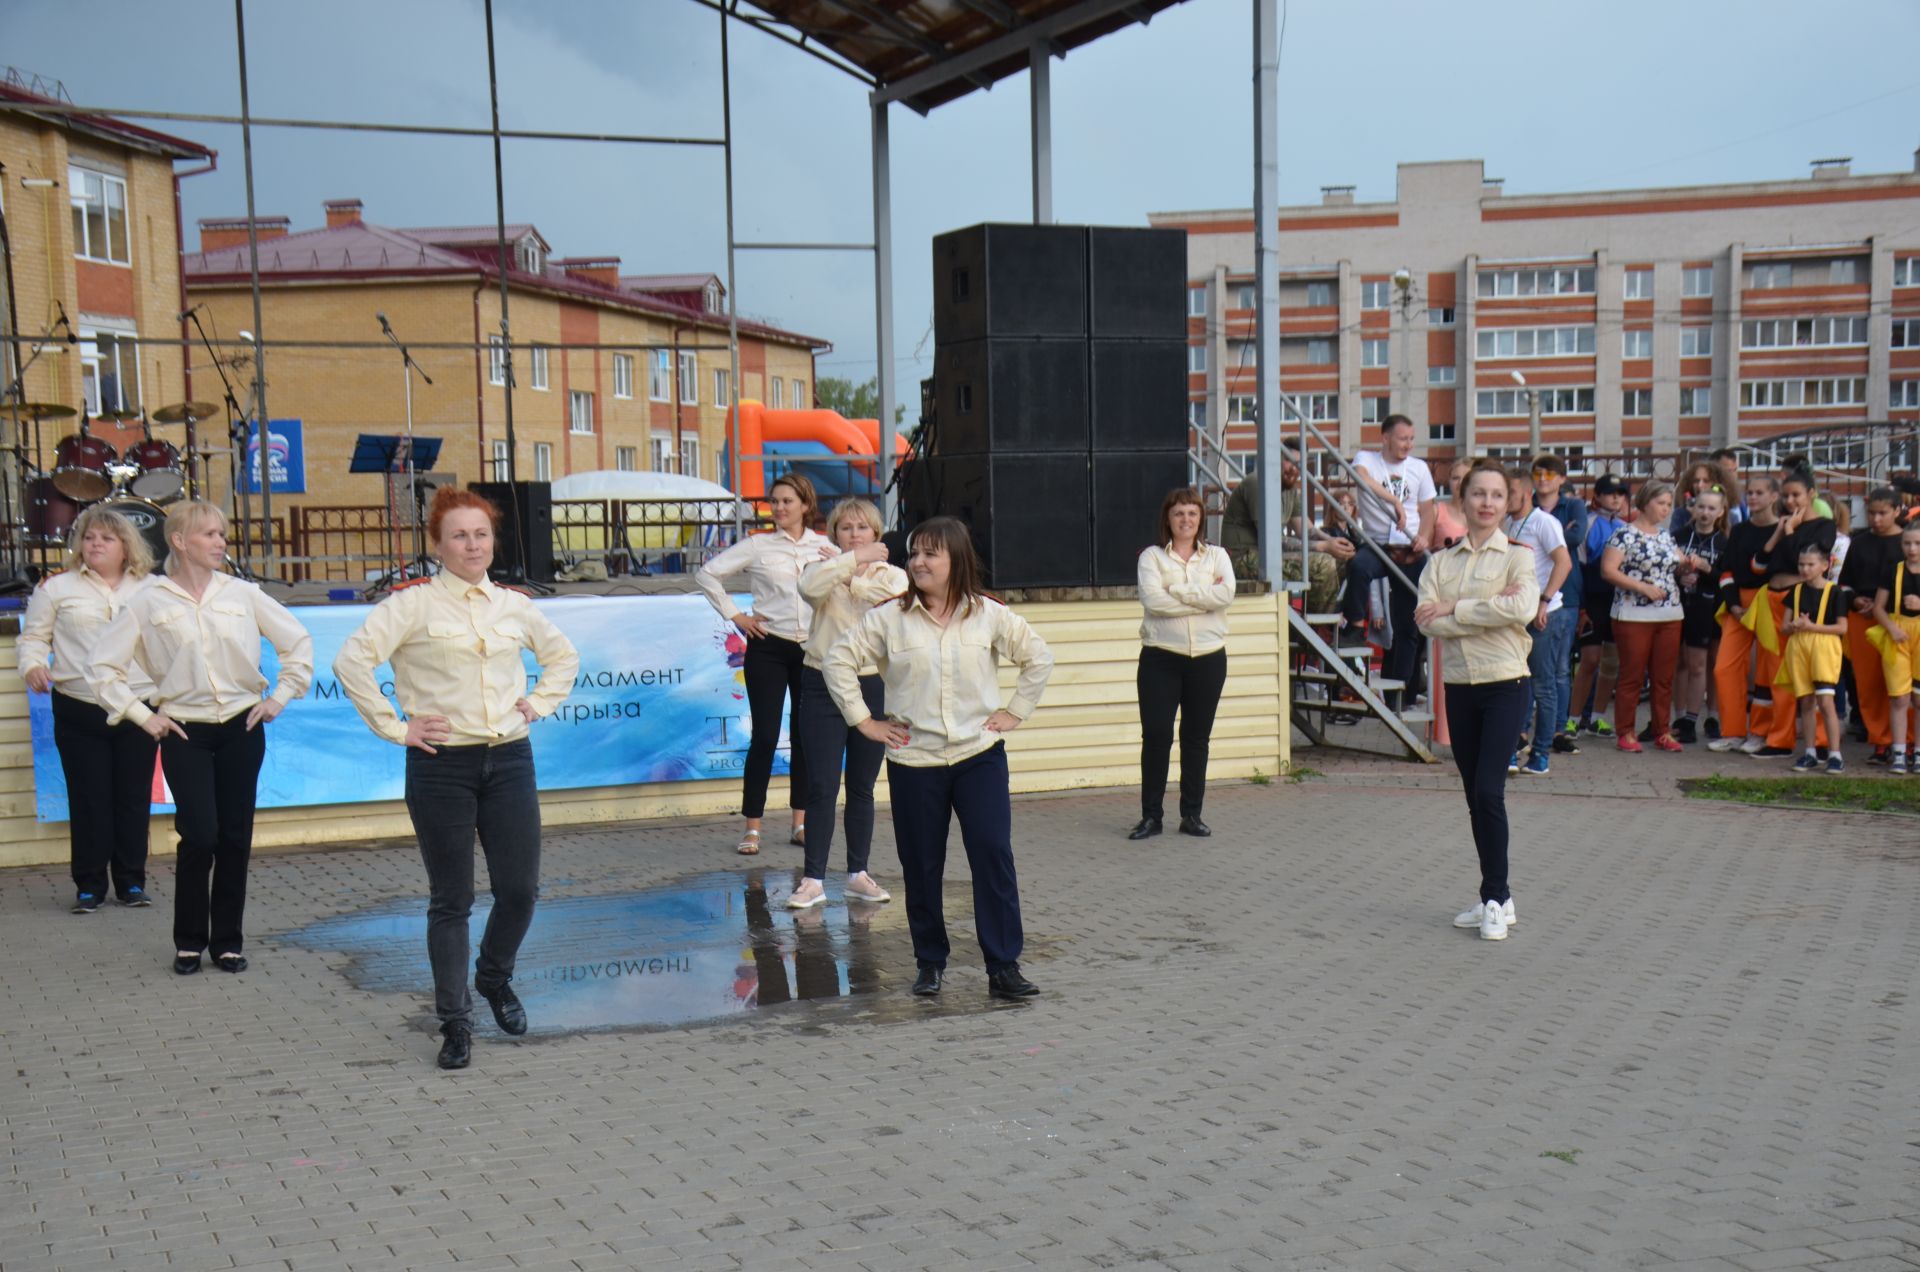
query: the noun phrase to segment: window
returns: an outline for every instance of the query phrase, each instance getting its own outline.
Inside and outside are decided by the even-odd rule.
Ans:
[[[1252,285],[1240,285],[1237,290],[1237,308],[1244,310],[1251,310],[1257,307],[1257,288]]]
[[[1428,322],[1431,327],[1453,327],[1457,321],[1454,307],[1433,307],[1428,310]]]
[[[775,409],[785,409],[785,403],[784,382],[782,378],[775,376],[770,379],[770,394],[769,405]]]
[[[731,406],[729,389],[730,371],[726,369],[716,369],[714,373],[714,393],[713,404],[717,407],[725,408]]]
[[[681,405],[698,405],[697,383],[697,354],[691,351],[684,351],[679,354],[679,372],[678,399]],[[798,401],[798,382],[796,382],[796,405],[801,405]]]
[[[1194,345],[1189,347],[1188,368],[1190,374],[1204,374],[1207,369],[1207,348],[1203,345]]]
[[[703,307],[705,311],[710,313],[719,312],[721,308],[721,290],[718,282],[709,282],[703,290]]]
[[[538,240],[530,235],[517,242],[515,248],[515,266],[523,272],[537,274],[544,271],[544,257]]]
[[[1364,396],[1361,400],[1361,419],[1364,424],[1380,424],[1388,415],[1388,398],[1383,396]]]
[[[1793,269],[1791,263],[1755,264],[1751,270],[1751,288],[1755,290],[1765,290],[1791,287],[1793,280]]]
[[[141,404],[138,346],[130,339],[135,333],[130,329],[123,332],[84,326],[79,332],[84,403],[91,413],[98,414],[101,410],[137,409]]]
[[[546,391],[549,386],[549,351],[545,347],[535,346],[529,349],[530,367],[530,383],[533,390]]]
[[[1189,405],[1189,416],[1188,421],[1191,428],[1198,430],[1206,429],[1207,403],[1203,400],[1190,400]]]
[[[649,399],[656,401],[671,401],[672,373],[671,351],[666,349],[657,349],[652,351],[649,379]]]
[[[1450,424],[1428,424],[1428,436],[1430,441],[1451,441],[1455,439],[1455,425]]]
[[[1307,363],[1315,365],[1329,365],[1335,361],[1333,341],[1326,339],[1312,339],[1307,342]]]
[[[1257,423],[1257,396],[1234,396],[1229,398],[1228,407],[1228,423]]]
[[[1708,297],[1714,294],[1714,268],[1710,265],[1706,266],[1684,268],[1682,275],[1682,297]]]
[[[1320,308],[1331,307],[1335,304],[1332,282],[1308,282],[1306,289],[1306,308]],[[1920,282],[1920,268],[1915,271],[1916,282]]]
[[[1807,319],[1770,319],[1747,321],[1742,324],[1742,349],[1825,347],[1863,345],[1867,342],[1867,319],[1863,316],[1851,317],[1827,317]]]
[[[1191,317],[1203,317],[1208,313],[1207,300],[1207,288],[1203,286],[1193,286],[1189,289],[1187,314]]]
[[[1653,271],[1649,269],[1633,269],[1625,272],[1622,298],[1632,300],[1651,300],[1654,294],[1654,278]]]
[[[1829,285],[1854,285],[1858,283],[1859,263],[1856,259],[1833,260],[1829,264]]]
[[[1383,309],[1389,307],[1391,299],[1391,283],[1387,281],[1363,281],[1361,285],[1361,308],[1365,310]]]
[[[1652,390],[1644,388],[1624,390],[1622,415],[1629,417],[1643,417],[1652,415]]]
[[[700,442],[697,436],[683,435],[680,444],[680,472],[685,475],[697,477],[701,476],[700,463]]]
[[[1740,387],[1741,397],[1740,402],[1742,409],[1769,409],[1860,405],[1865,403],[1865,380],[1857,378],[1842,379],[1768,380],[1743,381]]]
[[[615,457],[616,461],[616,471],[636,471],[638,467],[638,453],[637,448],[630,446],[616,447]]]
[[[1920,348],[1920,319],[1894,320],[1891,325],[1890,348]]]
[[[1428,382],[1430,386],[1450,386],[1456,384],[1457,368],[1451,365],[1443,366],[1429,366],[1428,371]]]
[[[627,354],[614,354],[612,359],[613,371],[613,392],[615,397],[624,399],[633,397],[633,357]]]
[[[124,179],[77,167],[69,167],[69,186],[75,256],[86,259],[122,264],[130,262],[127,223],[127,188]]]
[[[1680,390],[1679,415],[1684,416],[1707,416],[1711,414],[1711,388],[1707,386],[1683,386]]]
[[[791,396],[794,409],[812,409],[812,401],[806,395],[806,381],[796,378],[792,381]]]
[[[509,455],[507,443],[503,440],[493,440],[490,444],[491,479],[497,481],[505,481],[509,479]]]
[[[548,443],[536,443],[533,448],[534,458],[534,473],[533,480],[548,482],[552,481],[552,460],[553,446]]]
[[[1591,326],[1549,328],[1507,328],[1477,331],[1476,336],[1476,356],[1481,359],[1568,356],[1593,353],[1595,349],[1595,329]]]
[[[575,434],[584,434],[591,435],[594,431],[594,405],[593,394],[588,392],[574,391],[569,394],[569,409],[570,431]]]
[[[1592,294],[1595,289],[1595,270],[1591,267],[1564,267],[1560,268],[1511,270],[1484,270],[1479,272],[1477,282],[1478,296],[1493,298],[1539,295]]]
[[[1900,259],[1895,261],[1893,285],[1897,287],[1912,286],[1920,286],[1920,255]]]
[[[498,336],[490,336],[488,340],[489,350],[489,382],[497,387],[506,385],[508,378],[508,366],[506,346],[503,338]]]
[[[1595,389],[1588,388],[1545,388],[1538,390],[1542,415],[1575,414],[1589,414],[1594,411]],[[1481,390],[1476,394],[1476,413],[1477,417],[1525,416],[1530,414],[1526,391],[1517,389]]]
[[[1892,382],[1889,403],[1891,409],[1911,409],[1920,408],[1920,380],[1897,380]]]
[[[1623,331],[1623,346],[1622,357],[1632,359],[1649,358],[1653,357],[1653,332],[1648,329]]]
[[[1258,347],[1255,341],[1229,342],[1229,355],[1233,365],[1242,368],[1252,368],[1257,366]]]
[[[1713,332],[1710,327],[1700,326],[1682,327],[1680,334],[1680,356],[1684,358],[1689,357],[1711,357],[1713,350]]]
[[[1366,339],[1362,341],[1362,367],[1387,367],[1389,357],[1389,340],[1383,339]]]
[[[1336,421],[1338,417],[1338,394],[1307,394],[1299,396],[1295,399],[1300,409],[1309,421],[1316,422]]]
[[[672,472],[673,453],[671,437],[667,434],[655,433],[650,436],[650,462],[651,470],[657,472]]]

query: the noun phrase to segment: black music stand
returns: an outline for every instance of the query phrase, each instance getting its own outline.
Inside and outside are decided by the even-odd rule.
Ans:
[[[404,474],[413,504],[413,552],[409,560],[372,583],[363,594],[364,599],[371,599],[408,578],[430,576],[435,569],[425,550],[424,529],[425,511],[417,476],[421,469],[431,470],[441,449],[442,439],[400,435],[359,434],[348,470],[353,473],[378,473],[391,479],[394,474]]]

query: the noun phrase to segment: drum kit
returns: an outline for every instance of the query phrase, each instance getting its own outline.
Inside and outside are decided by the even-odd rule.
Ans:
[[[164,561],[166,505],[193,493],[192,472],[176,445],[154,435],[154,425],[184,424],[191,439],[195,422],[212,416],[220,408],[210,403],[189,401],[166,406],[147,414],[136,409],[103,411],[94,417],[79,411],[78,431],[63,438],[56,446],[50,471],[22,464],[25,491],[23,524],[16,525],[16,539],[31,549],[64,549],[72,527],[82,508],[96,504],[124,515],[154,550],[156,562]],[[32,421],[37,441],[39,422],[74,418],[75,408],[51,402],[0,406],[0,412],[22,423]],[[90,420],[141,421],[143,437],[119,451],[107,440],[91,433]],[[227,452],[225,447],[204,445],[191,448],[188,455],[203,462]],[[16,431],[17,443],[24,453],[24,436]]]

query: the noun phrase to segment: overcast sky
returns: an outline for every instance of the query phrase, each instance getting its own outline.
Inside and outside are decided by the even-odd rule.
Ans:
[[[1359,200],[1392,199],[1396,162],[1478,157],[1516,193],[1805,177],[1812,157],[1852,155],[1855,172],[1908,171],[1920,138],[1920,7],[1911,0],[1846,0],[1817,11],[1775,0],[1614,0],[1605,6],[1500,0],[1448,5],[1411,0],[1290,0],[1282,59],[1280,105],[1281,202],[1315,202],[1322,184],[1356,184]],[[1250,0],[1187,0],[1152,21],[1075,51],[1054,67],[1055,206],[1059,221],[1140,225],[1148,212],[1251,205]],[[717,15],[686,0],[497,0],[502,120],[507,127],[718,136],[722,122]],[[247,9],[251,104],[256,115],[487,126],[486,36],[479,0],[337,0],[302,4],[253,2]],[[737,23],[732,29],[737,229],[740,240],[866,241],[871,235],[868,111],[858,82]],[[723,175],[719,150],[510,141],[504,150],[508,219],[534,221],[559,255],[618,254],[629,272],[725,271]],[[238,114],[231,0],[0,0],[6,19],[0,61],[61,80],[78,104]],[[898,106],[892,115],[898,372],[905,402],[931,363],[930,238],[944,229],[1029,215],[1027,84],[1024,75],[920,117]],[[493,221],[489,141],[260,129],[254,135],[258,211],[316,225],[324,198],[359,196],[369,222],[399,226]],[[739,254],[741,310],[833,341],[819,373],[861,379],[874,372],[873,272],[870,255]],[[154,124],[219,149],[219,171],[184,183],[188,246],[196,218],[245,212],[241,139],[235,127]]]

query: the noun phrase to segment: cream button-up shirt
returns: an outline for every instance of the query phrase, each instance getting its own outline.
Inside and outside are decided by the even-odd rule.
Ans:
[[[1531,550],[1498,532],[1476,551],[1469,537],[1430,557],[1419,583],[1418,604],[1454,600],[1455,612],[1422,625],[1425,634],[1440,638],[1443,679],[1446,684],[1482,684],[1527,677],[1532,641],[1528,625],[1538,617],[1539,588]]]
[[[1142,644],[1192,658],[1224,649],[1228,632],[1226,611],[1235,597],[1236,581],[1227,551],[1215,545],[1200,545],[1189,560],[1183,561],[1168,547],[1149,547],[1140,554],[1137,565],[1137,588],[1145,614],[1141,629]]]
[[[914,767],[951,766],[988,750],[1002,739],[984,728],[987,718],[1002,706],[996,666],[1002,658],[1018,667],[1014,696],[1003,707],[1023,721],[1034,711],[1052,671],[1053,656],[1045,643],[1022,618],[996,599],[979,597],[942,627],[915,598],[904,608],[898,602],[873,608],[835,643],[827,654],[822,674],[850,728],[871,717],[858,684],[859,668],[875,665],[883,679],[888,717],[908,727],[909,743],[888,753],[891,761]]]
[[[839,557],[813,563],[802,574],[799,586],[801,594],[812,606],[812,629],[805,646],[804,664],[818,671],[823,669],[825,656],[835,642],[876,605],[899,596],[908,587],[906,572],[881,560],[860,567],[852,552],[843,552]],[[861,675],[872,674],[872,666],[861,667]]]
[[[713,557],[696,573],[695,581],[718,613],[729,622],[742,614],[729,595],[723,580],[744,576],[753,598],[752,612],[766,622],[770,633],[798,643],[807,642],[811,626],[811,607],[799,591],[799,581],[806,568],[822,559],[821,547],[832,547],[827,537],[808,529],[797,540],[778,530],[747,537]]]
[[[215,572],[198,600],[172,578],[162,576],[132,598],[100,635],[88,681],[112,723],[125,718],[143,726],[153,713],[134,690],[135,677],[142,672],[154,682],[151,699],[156,709],[181,722],[222,723],[258,704],[268,683],[260,668],[260,640],[269,640],[279,656],[279,677],[270,696],[283,707],[307,691],[313,675],[313,642],[308,632],[286,607],[266,595],[256,584]]]
[[[406,716],[445,716],[451,728],[450,746],[499,745],[526,737],[530,725],[514,704],[524,697],[540,718],[549,715],[570,695],[580,663],[574,646],[525,594],[485,580],[470,584],[445,569],[431,579],[405,584],[380,603],[342,646],[332,666],[337,681],[372,730],[389,741],[404,745],[407,726],[375,680],[378,665],[391,662],[396,696]],[[529,691],[522,650],[532,650],[541,669],[537,684]]]
[[[68,697],[93,704],[98,700],[86,677],[101,633],[135,595],[152,585],[152,576],[124,577],[113,587],[83,565],[45,579],[30,597],[17,645],[17,660],[21,675],[52,660],[51,675],[54,688]],[[143,669],[129,668],[129,688],[134,697],[144,699],[153,694],[153,682]]]

